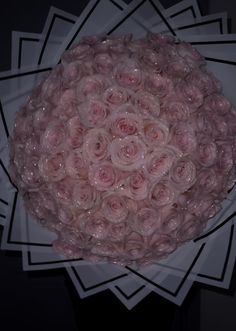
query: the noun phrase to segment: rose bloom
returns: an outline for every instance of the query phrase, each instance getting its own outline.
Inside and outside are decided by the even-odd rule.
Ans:
[[[158,97],[156,97],[150,93],[147,93],[149,92],[143,90],[139,90],[134,94],[132,96],[132,100],[139,114],[141,113],[144,116],[149,117],[147,116],[159,117],[160,111],[160,103]]]
[[[107,161],[102,163],[94,164],[89,167],[89,178],[90,184],[100,191],[105,191],[109,190],[114,189],[118,181],[118,174],[117,170],[113,165],[112,163]]]
[[[136,232],[132,232],[126,236],[125,246],[124,249],[127,256],[129,260],[135,260],[140,258],[144,256],[146,248],[145,247],[144,237],[140,234]]]
[[[65,177],[65,167],[64,156],[63,152],[56,152],[58,153],[47,155],[42,155],[40,159],[38,164],[40,175],[47,181],[59,181]]]
[[[40,141],[41,149],[42,151],[49,152],[55,151],[57,149],[64,143],[65,137],[65,131],[64,126],[61,122],[57,121],[51,123],[50,124],[47,128],[44,133],[41,137],[41,143]]]
[[[87,181],[85,181],[79,180],[81,181],[77,182],[73,189],[72,198],[75,205],[77,207],[80,209],[87,209],[85,210],[92,208],[96,203],[96,201],[98,197],[98,195],[94,188],[87,183]]]
[[[129,88],[135,91],[136,90],[140,89],[142,85],[142,79],[143,81],[142,73],[141,69],[140,69],[138,64],[133,60],[128,60],[128,58],[125,62],[121,63],[118,64],[115,68],[114,76],[118,84],[123,87]]]
[[[132,226],[134,230],[144,236],[148,236],[154,233],[155,230],[160,227],[161,220],[161,216],[158,212],[158,211],[152,208],[141,208],[134,216],[134,220]]]
[[[159,179],[152,187],[149,194],[149,199],[151,203],[151,204],[154,208],[158,208],[163,206],[172,204],[175,201],[177,192],[173,185],[169,182],[166,180],[159,181]]]
[[[103,126],[104,122],[106,119],[109,113],[109,109],[108,108],[103,102],[98,99],[94,98],[86,101],[78,106],[78,110],[80,117],[81,122],[82,122],[85,127],[98,127]]]
[[[84,137],[84,142],[82,147],[83,149],[84,157],[92,162],[96,163],[101,161],[107,159],[110,153],[109,149],[111,138],[109,134],[110,133],[107,133],[105,129],[99,129],[96,128],[89,130],[87,134]]]
[[[75,150],[71,150],[66,157],[65,162],[65,170],[67,174],[71,177],[78,179],[80,178],[83,179],[87,178],[88,172],[88,164],[85,159],[84,160],[83,154],[81,149],[73,149]]]
[[[127,217],[129,212],[128,207],[126,203],[125,197],[120,196],[122,195],[115,194],[111,194],[107,196],[103,199],[103,200],[101,208],[101,211],[108,220],[113,223],[117,223],[125,221]]]
[[[146,198],[148,196],[149,182],[146,176],[142,170],[136,170],[130,175],[128,183],[128,187],[124,194],[126,194],[131,198],[135,200],[142,200]]]
[[[67,131],[68,135],[67,140],[67,144],[73,148],[77,148],[82,146],[84,138],[85,132],[86,134],[86,129],[83,124],[82,124],[79,116],[74,116],[70,118],[70,119],[67,123]]]
[[[104,102],[106,102],[109,107],[114,108],[119,106],[128,102],[130,98],[130,93],[127,89],[117,85],[114,85],[105,90],[103,94],[103,98]]]
[[[161,121],[153,120],[145,120],[144,122],[143,137],[146,143],[151,146],[158,147],[161,145],[166,145],[169,139],[169,129],[168,125],[167,125]]]
[[[170,177],[173,182],[180,191],[185,191],[191,187],[193,185],[196,180],[196,167],[195,165],[190,159],[186,158],[182,158],[178,160],[177,160],[170,171]]]
[[[138,169],[144,162],[146,150],[144,143],[135,135],[130,135],[122,139],[118,138],[114,139],[110,145],[110,151],[112,163],[118,168],[122,170],[128,170],[126,171],[134,170]]]

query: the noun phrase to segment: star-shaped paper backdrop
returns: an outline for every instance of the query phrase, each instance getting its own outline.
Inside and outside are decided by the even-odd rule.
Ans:
[[[236,189],[232,190],[224,204],[224,208],[215,218],[201,236],[182,246],[167,258],[152,265],[138,270],[131,267],[121,267],[105,263],[92,264],[80,259],[66,259],[53,252],[52,245],[55,235],[40,227],[25,211],[21,197],[11,181],[8,171],[8,150],[7,139],[12,131],[14,115],[38,81],[60,61],[61,53],[78,42],[82,36],[103,33],[112,34],[133,33],[134,38],[145,35],[147,31],[160,32],[175,36],[192,44],[205,56],[209,67],[222,82],[225,94],[236,106],[236,96],[233,89],[236,84],[236,35],[228,34],[227,13],[221,13],[202,17],[196,0],[185,0],[165,10],[158,1],[144,0],[134,0],[128,5],[122,1],[105,0],[99,1],[91,0],[78,18],[54,7],[49,10],[42,34],[14,32],[12,36],[12,67],[10,71],[0,73],[0,133],[0,224],[4,226],[1,247],[7,250],[20,250],[23,254],[23,270],[51,269],[65,267],[81,298],[109,289],[130,309],[143,299],[147,294],[153,291],[171,301],[180,305],[195,281],[225,288],[229,287],[236,254],[235,223],[236,207],[234,203],[236,196]]]

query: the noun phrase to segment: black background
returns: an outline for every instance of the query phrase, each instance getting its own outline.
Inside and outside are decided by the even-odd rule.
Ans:
[[[181,307],[174,305],[156,294],[152,293],[129,312],[109,290],[81,300],[79,297],[69,277],[64,269],[48,271],[22,272],[21,253],[0,251],[0,329],[4,331],[20,329],[26,331],[31,330],[36,331],[69,330],[67,331],[94,329],[110,330],[112,328],[125,328],[130,327],[134,329],[140,328],[166,330],[188,330],[195,331],[200,330],[202,316],[206,317],[212,311],[212,293],[215,301],[220,296],[235,302],[235,288],[236,280],[234,275],[230,291],[224,291],[194,284]],[[51,5],[76,15],[80,13],[88,1],[64,0],[48,0],[43,2],[8,0],[1,4],[0,17],[0,70],[10,69],[11,48],[10,47],[12,30],[41,33],[48,12]],[[236,322],[232,312],[226,331],[231,331],[230,327]],[[202,301],[211,303],[209,311],[202,311]],[[207,1],[201,1],[202,13],[207,13]],[[179,1],[163,1],[163,5],[167,6]],[[201,330],[205,329],[203,324]]]

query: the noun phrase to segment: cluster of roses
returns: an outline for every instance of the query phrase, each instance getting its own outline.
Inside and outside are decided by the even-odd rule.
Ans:
[[[221,93],[221,87],[217,79],[207,71],[203,57],[187,43],[177,42],[170,37],[149,33],[144,39],[133,40],[129,34],[118,37],[97,36],[84,38],[77,46],[65,52],[60,63],[34,91],[24,107],[17,113],[11,147],[10,164],[12,178],[23,194],[27,208],[42,224],[58,234],[58,239],[53,243],[56,250],[69,257],[80,257],[93,261],[103,260],[115,263],[126,264],[136,261],[140,265],[153,262],[170,254],[182,243],[201,233],[209,219],[215,215],[235,180],[234,138],[236,131],[235,111],[228,100]]]

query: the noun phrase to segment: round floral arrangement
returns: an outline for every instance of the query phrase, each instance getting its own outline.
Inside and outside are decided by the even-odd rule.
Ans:
[[[229,101],[222,95],[220,82],[207,70],[205,60],[190,44],[162,35],[150,33],[144,38],[132,41],[132,35],[84,37],[79,44],[63,54],[61,61],[35,89],[16,117],[13,135],[10,140],[10,170],[12,179],[22,193],[27,210],[44,226],[58,235],[53,244],[56,251],[68,257],[82,258],[92,261],[104,261],[125,265],[135,262],[139,265],[149,264],[166,257],[184,243],[200,234],[209,220],[220,210],[222,202],[235,182],[235,154],[236,113]]]

